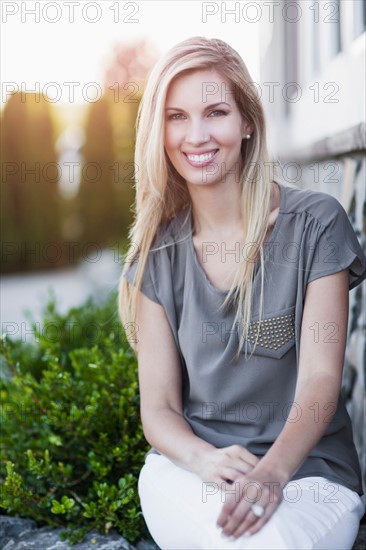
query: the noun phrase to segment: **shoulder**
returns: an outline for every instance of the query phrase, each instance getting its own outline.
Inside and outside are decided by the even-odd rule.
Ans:
[[[339,201],[333,196],[324,192],[308,189],[298,188],[282,185],[281,189],[285,194],[286,199],[282,211],[286,214],[300,214],[309,217],[319,224],[326,227],[330,225],[339,219],[343,219],[347,218],[347,214]]]

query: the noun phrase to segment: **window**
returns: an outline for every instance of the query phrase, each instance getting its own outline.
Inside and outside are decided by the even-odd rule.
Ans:
[[[366,30],[366,0],[354,0],[353,5],[353,38],[357,38],[360,35]]]
[[[291,101],[298,93],[297,89],[299,84],[298,57],[298,22],[292,21],[288,15],[288,18],[284,20],[284,77],[286,89],[284,93],[285,103],[285,115],[288,116],[290,112],[290,107]],[[291,83],[296,83],[292,87]]]
[[[312,62],[313,72],[315,75],[319,73],[320,69],[320,25],[319,21],[313,21],[312,26]]]
[[[342,48],[341,39],[341,1],[339,0],[333,1],[330,3],[334,9],[334,10],[329,18],[329,20],[326,24],[330,25],[330,56],[331,58],[335,56],[340,52]]]

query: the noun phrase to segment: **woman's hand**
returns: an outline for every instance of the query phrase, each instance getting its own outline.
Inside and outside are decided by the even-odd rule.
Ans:
[[[217,525],[222,528],[222,534],[226,536],[234,539],[246,534],[251,535],[259,531],[262,527],[270,518],[281,502],[283,498],[283,489],[288,481],[264,470],[259,465],[246,474],[235,481],[234,488],[231,484],[227,487],[228,493],[224,494],[225,502],[217,521]],[[261,516],[255,515],[252,506],[260,507],[256,510],[258,515],[263,508],[264,512]]]
[[[227,482],[233,482],[252,471],[259,461],[257,457],[245,448],[239,445],[232,445],[232,446],[221,448],[215,448],[203,454],[197,466],[196,472],[203,481],[218,484],[220,489]]]

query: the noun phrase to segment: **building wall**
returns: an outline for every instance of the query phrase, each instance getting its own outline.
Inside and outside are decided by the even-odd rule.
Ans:
[[[262,39],[269,34],[272,36],[270,43],[266,38],[266,49],[261,52],[261,77],[260,86],[261,98],[267,115],[269,139],[274,154],[286,157],[290,150],[306,147],[326,136],[356,125],[365,120],[365,56],[366,4],[365,0],[351,0],[311,2],[307,0],[303,1],[279,0],[273,2],[273,24],[267,16],[261,28]],[[273,91],[273,98],[269,92],[271,87]],[[334,10],[339,4],[339,12]]]
[[[267,117],[269,148],[274,158],[280,161],[282,168],[282,176],[304,187],[326,192],[336,197],[347,211],[361,245],[366,251],[366,170],[365,79],[366,6],[365,0],[339,0],[331,2],[295,2],[284,0],[280,4],[281,9],[273,9],[274,17],[273,24],[268,20],[261,32],[272,36],[261,56],[261,97]],[[350,292],[349,327],[343,383],[343,392],[347,399],[347,407],[352,419],[356,446],[358,451],[366,490],[366,294],[365,283]],[[272,98],[266,92],[271,86],[273,93]]]

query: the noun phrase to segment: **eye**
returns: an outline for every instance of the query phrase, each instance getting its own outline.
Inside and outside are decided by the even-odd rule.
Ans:
[[[184,115],[181,113],[176,113],[172,114],[168,116],[168,120],[182,120],[184,119]]]
[[[214,110],[216,111],[212,111],[209,116],[217,117],[218,116],[224,116],[228,114],[225,111],[221,110]]]

